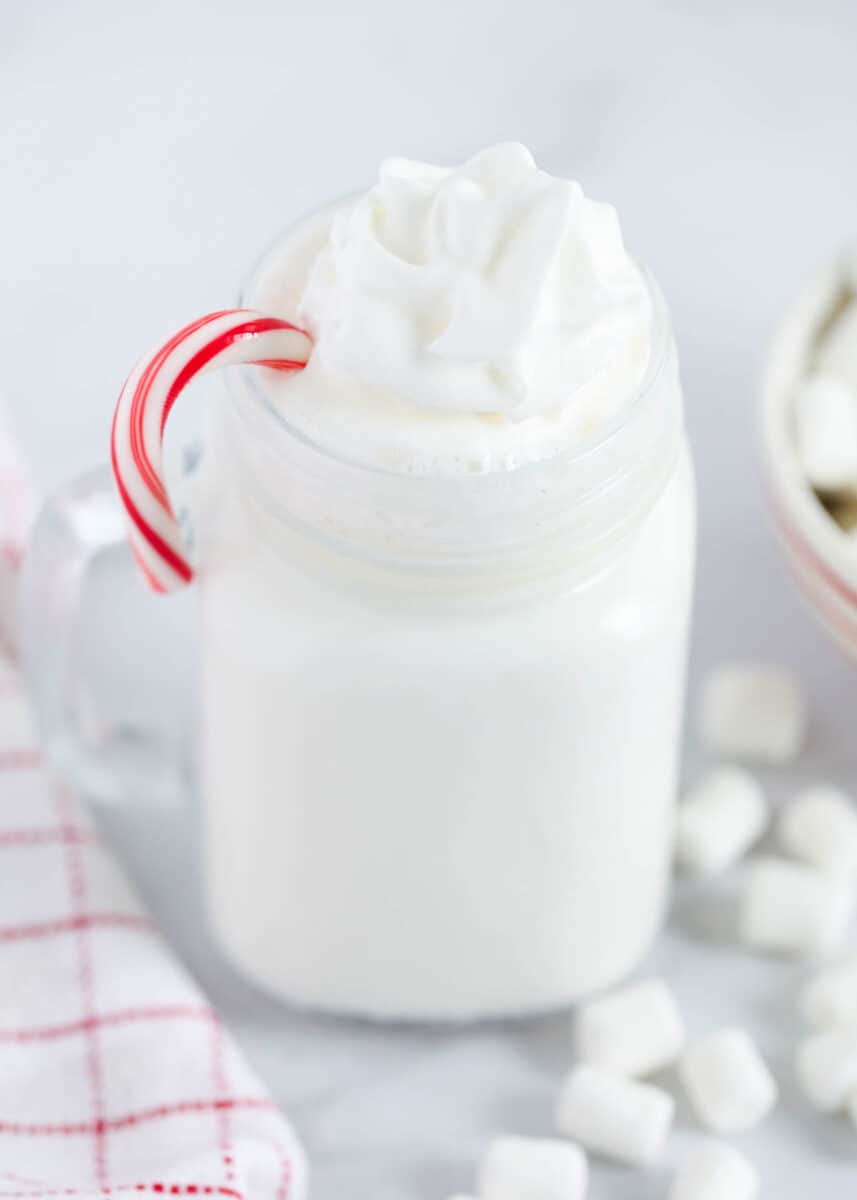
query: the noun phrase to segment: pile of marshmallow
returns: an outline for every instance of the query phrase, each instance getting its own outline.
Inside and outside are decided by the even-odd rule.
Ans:
[[[554,1115],[559,1138],[497,1137],[487,1147],[479,1168],[477,1190],[480,1200],[583,1200],[588,1188],[589,1154],[638,1169],[661,1161],[674,1119],[675,1100],[668,1090],[643,1080],[672,1065],[696,1117],[711,1137],[682,1163],[669,1189],[669,1200],[754,1200],[760,1192],[759,1172],[746,1155],[721,1139],[750,1131],[770,1113],[778,1099],[777,1083],[748,1032],[738,1027],[719,1028],[689,1041],[674,995],[665,980],[652,977],[580,1005],[575,1020],[576,1063],[562,1084]],[[837,952],[846,937],[854,908],[853,882],[857,879],[857,810],[846,795],[826,784],[800,793],[779,813],[775,833],[780,853],[768,853],[748,861],[736,936],[750,949],[812,959]],[[801,690],[789,672],[770,666],[729,663],[712,672],[702,689],[698,728],[706,748],[722,758],[781,763],[795,757],[803,744],[807,707]],[[857,956],[820,970],[804,988],[798,1003],[810,1032],[796,1049],[796,1077],[811,1106],[824,1113],[848,1112],[857,1127]],[[712,769],[692,787],[678,810],[676,862],[686,874],[717,878],[736,865],[768,831],[773,817],[759,781],[744,767],[723,764]]]
[[[806,373],[795,388],[793,413],[796,447],[799,461],[805,476],[828,511],[845,531],[857,530],[857,298],[847,286],[837,307],[818,338]]]

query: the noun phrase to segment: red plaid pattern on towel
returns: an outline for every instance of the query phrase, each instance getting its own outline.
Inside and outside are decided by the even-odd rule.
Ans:
[[[233,1200],[302,1200],[307,1189],[303,1155],[290,1129],[223,1030],[220,1021],[159,936],[84,807],[51,778],[42,763],[14,672],[5,662],[0,663],[0,1200],[41,1200],[48,1197],[103,1197],[112,1195],[229,1197]]]

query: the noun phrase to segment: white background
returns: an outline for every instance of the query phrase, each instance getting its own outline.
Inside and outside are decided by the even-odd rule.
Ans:
[[[809,756],[795,774],[771,779],[776,794],[788,793],[800,776],[823,772],[852,783],[855,679],[798,606],[768,528],[754,442],[755,379],[768,333],[807,270],[857,230],[857,7],[848,1],[698,3],[540,0],[410,3],[394,0],[328,3],[2,0],[0,14],[0,387],[45,488],[105,459],[110,411],[125,372],[139,352],[206,308],[227,306],[258,251],[302,210],[369,182],[380,158],[392,153],[454,163],[492,140],[522,139],[549,171],[578,177],[590,193],[618,205],[630,249],[655,270],[673,311],[699,473],[702,535],[692,677],[723,655],[771,656],[794,664],[808,682],[815,711]],[[182,884],[190,838],[181,822],[157,826],[141,817],[133,857],[156,909],[306,1137],[316,1168],[316,1200],[439,1197],[466,1184],[479,1141],[492,1127],[547,1130],[550,1096],[567,1054],[565,1020],[533,1025],[514,1036],[492,1029],[465,1036],[376,1031],[287,1016],[233,980],[201,935],[199,909]],[[697,952],[687,932],[701,919],[696,898],[683,896],[660,958],[674,976],[696,1027],[736,1017],[754,1023],[786,1082],[786,1103],[770,1130],[751,1142],[765,1171],[767,1196],[851,1197],[857,1184],[857,1135],[831,1121],[807,1123],[788,1079],[791,1030],[781,1015],[790,976],[781,966],[755,967],[723,945]],[[610,1171],[599,1176],[595,1196],[655,1197],[666,1192],[663,1174],[637,1180]]]

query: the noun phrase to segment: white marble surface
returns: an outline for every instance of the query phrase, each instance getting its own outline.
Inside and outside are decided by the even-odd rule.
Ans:
[[[45,487],[103,459],[114,393],[137,352],[201,310],[229,303],[255,253],[298,212],[366,180],[386,153],[455,160],[492,139],[525,139],[548,169],[578,175],[592,193],[618,203],[630,246],[655,269],[674,312],[701,488],[700,566],[692,677],[723,655],[773,656],[797,667],[811,691],[814,717],[809,751],[797,768],[770,775],[776,797],[817,774],[857,786],[853,729],[857,679],[801,610],[779,560],[766,520],[754,449],[754,379],[766,336],[789,294],[809,267],[857,230],[853,121],[857,105],[857,11],[850,1],[703,4],[477,0],[420,5],[384,0],[296,5],[291,2],[8,0],[0,8],[0,160],[3,182],[0,233],[0,382]],[[491,1130],[546,1131],[554,1087],[568,1060],[568,1018],[456,1032],[389,1030],[292,1015],[253,993],[230,973],[208,942],[195,884],[190,817],[142,811],[110,818],[157,913],[302,1133],[316,1168],[313,1199],[430,1200],[466,1186],[479,1144]],[[784,1097],[777,1115],[757,1134],[742,1140],[763,1169],[766,1196],[846,1200],[857,1186],[857,1135],[836,1120],[809,1120],[791,1081],[793,967],[748,959],[730,941],[728,895],[679,893],[669,929],[652,961],[674,980],[694,1031],[735,1019],[752,1027],[781,1075]],[[599,1169],[591,1191],[596,1200],[664,1197],[667,1174]],[[682,1108],[676,1153],[692,1135],[693,1122]]]

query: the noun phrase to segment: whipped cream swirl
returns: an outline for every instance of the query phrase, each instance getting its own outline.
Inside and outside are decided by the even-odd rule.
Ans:
[[[554,178],[538,168],[524,146],[511,143],[489,148],[454,170],[393,158],[382,165],[377,185],[335,214],[326,243],[314,260],[297,311],[315,338],[316,369],[395,397],[421,409],[501,415],[516,421],[579,404],[586,412],[586,426],[611,417],[639,384],[648,362],[651,318],[649,294],[640,272],[626,252],[614,208],[587,199],[577,183]]]

